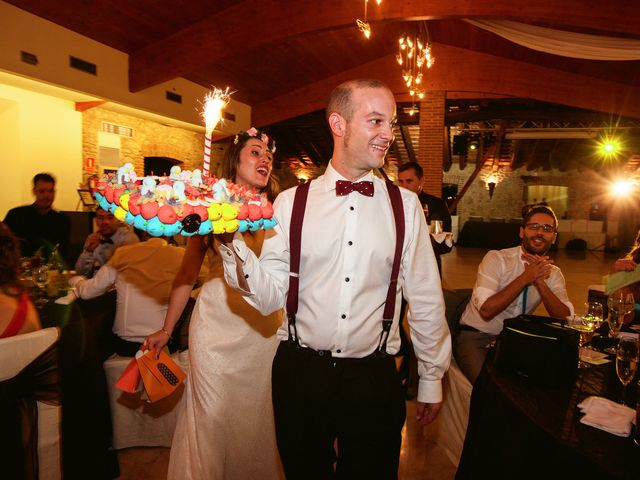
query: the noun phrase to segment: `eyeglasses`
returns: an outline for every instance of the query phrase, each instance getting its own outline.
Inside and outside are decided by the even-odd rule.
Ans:
[[[533,223],[529,223],[525,225],[525,229],[526,228],[533,231],[537,231],[542,230],[546,233],[551,233],[555,232],[555,227],[551,225],[547,224]]]

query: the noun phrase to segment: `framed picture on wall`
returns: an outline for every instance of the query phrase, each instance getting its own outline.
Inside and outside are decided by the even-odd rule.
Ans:
[[[77,191],[79,195],[84,207],[94,207],[96,206],[96,202],[89,189],[78,189]]]

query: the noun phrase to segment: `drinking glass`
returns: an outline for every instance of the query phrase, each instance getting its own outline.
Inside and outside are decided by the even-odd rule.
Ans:
[[[42,305],[46,303],[45,292],[47,285],[49,277],[48,276],[48,266],[45,264],[41,264],[32,269],[32,280],[35,286],[38,287],[38,299],[34,302],[38,305]]]
[[[586,325],[593,326],[593,330],[597,330],[603,322],[603,305],[598,302],[587,302],[585,305],[585,315],[583,316],[583,320]]]
[[[623,323],[624,317],[626,314],[633,310],[633,294],[626,294],[621,291],[618,291],[611,294],[608,299],[609,315],[608,321],[609,325],[609,338],[613,340],[613,346],[604,350],[609,353],[616,353],[615,343]]]
[[[628,385],[636,375],[639,356],[639,352],[638,337],[634,336],[623,336],[620,337],[616,351],[616,373],[623,386],[622,399],[622,403],[624,406],[626,399],[626,390]]]
[[[568,326],[573,329],[579,331],[579,356],[584,345],[589,342],[594,330],[595,324],[586,322],[582,316],[576,315],[571,316],[573,317],[568,317]],[[578,368],[582,368],[588,366],[587,364],[578,359]]]

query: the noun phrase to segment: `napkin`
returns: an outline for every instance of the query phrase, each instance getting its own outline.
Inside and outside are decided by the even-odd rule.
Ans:
[[[596,351],[585,347],[581,347],[580,352],[580,360],[589,363],[596,365],[604,364],[612,361],[608,359],[608,354]]]
[[[590,396],[580,403],[578,407],[585,415],[581,418],[580,422],[587,425],[595,427],[621,437],[625,437],[629,436],[631,432],[631,428],[635,415],[635,411],[631,408],[622,405],[602,397]]]

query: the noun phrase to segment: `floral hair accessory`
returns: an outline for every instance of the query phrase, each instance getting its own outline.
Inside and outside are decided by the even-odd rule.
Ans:
[[[238,144],[241,135],[245,135],[251,137],[259,138],[263,143],[265,143],[272,154],[276,151],[275,141],[265,133],[260,131],[254,127],[252,127],[245,132],[241,131],[235,135],[233,142],[234,144]]]

